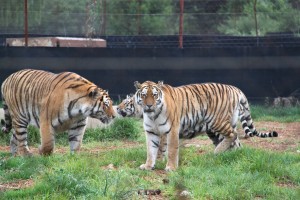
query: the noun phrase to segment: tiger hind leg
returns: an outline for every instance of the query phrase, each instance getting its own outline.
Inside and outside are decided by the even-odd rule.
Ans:
[[[13,156],[16,156],[18,152],[18,142],[17,138],[15,134],[15,133],[14,129],[12,132],[14,133],[11,135],[10,142],[10,151]]]
[[[28,146],[27,137],[27,127],[16,127],[18,128],[13,128],[13,133],[11,137],[10,144],[11,151],[12,155],[16,155],[17,153],[21,155],[27,156],[31,156],[32,154],[29,150]]]
[[[11,116],[8,109],[8,106],[7,106],[5,101],[3,97],[2,101],[4,113],[4,118],[5,120],[2,119],[1,122],[2,127],[1,130],[3,133],[9,133],[12,128],[12,121]]]
[[[243,147],[242,146],[237,135],[236,131],[234,131],[234,132],[228,135],[229,136],[224,136],[224,138],[216,147],[214,151],[215,154],[223,153],[224,152],[231,149],[237,149],[241,147]]]
[[[207,133],[208,137],[212,140],[213,143],[216,147],[224,138],[224,136],[218,133],[214,132],[213,132],[210,130],[208,130]]]

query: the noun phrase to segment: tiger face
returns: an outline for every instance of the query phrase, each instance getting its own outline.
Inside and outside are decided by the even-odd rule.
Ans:
[[[78,118],[82,116],[86,117],[90,117],[99,119],[103,123],[107,123],[111,122],[115,115],[112,105],[112,101],[106,91],[100,88],[95,85],[85,85],[90,88],[88,90],[83,86],[70,89],[65,92],[65,97],[64,101],[67,105],[66,106],[68,111],[68,115],[70,119]]]
[[[152,113],[154,112],[162,106],[162,101],[163,97],[162,88],[163,82],[161,81],[160,80],[157,84],[153,82],[149,81],[147,81],[142,84],[136,81],[134,84],[137,90],[135,95],[136,103],[142,107],[144,112],[147,113]]]
[[[126,99],[125,99],[117,106],[117,110],[118,114],[119,114],[124,117],[130,117],[135,115],[136,111],[135,103],[134,100],[135,102],[133,95],[131,94],[132,95],[128,95],[127,94]]]
[[[90,117],[99,119],[102,123],[110,123],[115,117],[115,113],[113,107],[113,103],[108,94],[106,91],[100,92],[100,94],[98,90],[97,94],[90,94],[91,96],[95,96],[92,98],[99,98],[99,101],[94,104],[91,111]]]

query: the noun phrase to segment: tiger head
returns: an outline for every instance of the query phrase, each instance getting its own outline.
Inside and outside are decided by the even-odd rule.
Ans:
[[[136,103],[142,107],[144,112],[147,113],[152,113],[161,108],[163,99],[163,95],[162,88],[163,83],[164,82],[160,81],[157,83],[155,83],[151,81],[147,81],[141,84],[140,83],[136,81],[134,84],[137,90],[135,96]]]
[[[109,96],[107,91],[104,90],[91,83],[86,83],[88,88],[84,87],[74,87],[66,91],[69,91],[65,95],[69,103],[67,107],[68,111],[68,116],[71,118],[78,116],[90,117],[99,119],[102,123],[107,123],[111,122],[114,117],[115,119],[115,113],[112,105],[112,101]]]
[[[90,117],[99,119],[102,123],[108,123],[112,121],[115,117],[115,112],[113,108],[113,103],[107,91],[106,91],[98,88],[93,91],[89,93],[89,97],[93,99],[95,102],[91,110]]]
[[[124,117],[142,117],[143,114],[141,110],[137,107],[139,105],[136,105],[134,95],[132,94],[126,96],[126,100],[125,98],[117,107],[117,110],[118,114],[122,115]]]

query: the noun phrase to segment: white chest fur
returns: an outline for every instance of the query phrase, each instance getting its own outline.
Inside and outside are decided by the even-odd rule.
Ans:
[[[145,113],[143,114],[144,124],[144,128],[146,132],[151,132],[158,135],[162,135],[168,133],[169,129],[170,131],[170,125],[171,127],[168,117],[166,115],[164,110],[162,110],[162,112],[157,116],[156,117],[155,113]]]

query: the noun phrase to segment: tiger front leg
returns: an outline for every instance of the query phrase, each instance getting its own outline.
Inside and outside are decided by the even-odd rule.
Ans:
[[[84,134],[86,127],[86,123],[87,119],[84,119],[77,123],[72,126],[68,132],[68,136],[70,148],[71,153],[73,153],[79,151],[81,147]]]
[[[167,136],[168,135],[164,134],[160,136],[162,137],[161,138],[159,147],[157,156],[157,160],[162,160],[162,162],[165,158],[165,156],[167,149]]]
[[[167,147],[168,159],[165,170],[168,171],[172,171],[177,169],[179,160],[179,133],[176,131],[171,131],[167,136]]]
[[[154,169],[155,164],[159,147],[161,137],[157,135],[149,132],[146,132],[146,136],[147,150],[147,158],[146,163],[141,165],[139,168],[143,170],[150,170]]]
[[[39,154],[42,155],[49,155],[53,153],[55,144],[55,140],[54,136],[55,132],[52,127],[51,127],[49,123],[42,122],[40,128],[41,141],[41,145],[39,147]]]

